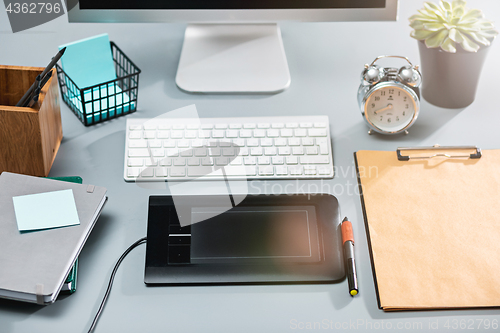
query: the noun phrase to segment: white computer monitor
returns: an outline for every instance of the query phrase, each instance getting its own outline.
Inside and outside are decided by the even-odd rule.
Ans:
[[[68,0],[69,22],[185,22],[189,23],[186,31],[176,78],[176,85],[182,90],[198,93],[274,93],[282,91],[290,85],[291,80],[278,22],[285,21],[327,22],[334,21],[388,21],[397,19],[398,0],[78,0]]]

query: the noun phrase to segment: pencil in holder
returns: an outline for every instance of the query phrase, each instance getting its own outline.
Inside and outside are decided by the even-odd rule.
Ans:
[[[59,65],[56,65],[59,85],[63,96],[63,100],[82,122],[86,127],[95,124],[131,113],[136,111],[137,105],[139,78],[141,71],[123,52],[114,42],[110,42],[117,78],[113,80],[101,83],[90,87],[80,88]]]

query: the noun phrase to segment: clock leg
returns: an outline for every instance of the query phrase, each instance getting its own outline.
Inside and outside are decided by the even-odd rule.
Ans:
[[[369,135],[372,135],[373,133],[372,129],[371,128],[368,132]]]
[[[405,135],[407,135],[409,134],[408,130],[405,130],[404,134],[405,132]]]

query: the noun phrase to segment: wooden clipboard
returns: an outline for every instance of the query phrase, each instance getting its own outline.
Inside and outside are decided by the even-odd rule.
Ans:
[[[378,151],[359,151],[354,154],[366,229],[379,308],[385,311],[493,307],[500,307],[500,150],[487,150],[482,152],[476,147],[423,147],[419,148],[399,148],[396,152]]]

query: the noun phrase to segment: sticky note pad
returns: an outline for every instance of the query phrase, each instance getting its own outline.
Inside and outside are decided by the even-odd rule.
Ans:
[[[75,225],[79,225],[80,223],[72,189],[57,191],[35,194],[13,197],[14,208],[19,231],[40,230],[44,229],[61,227]]]
[[[81,89],[116,79],[116,73],[108,35],[103,34],[59,46],[59,49],[66,47],[66,50],[61,59],[62,68],[75,84]]]

